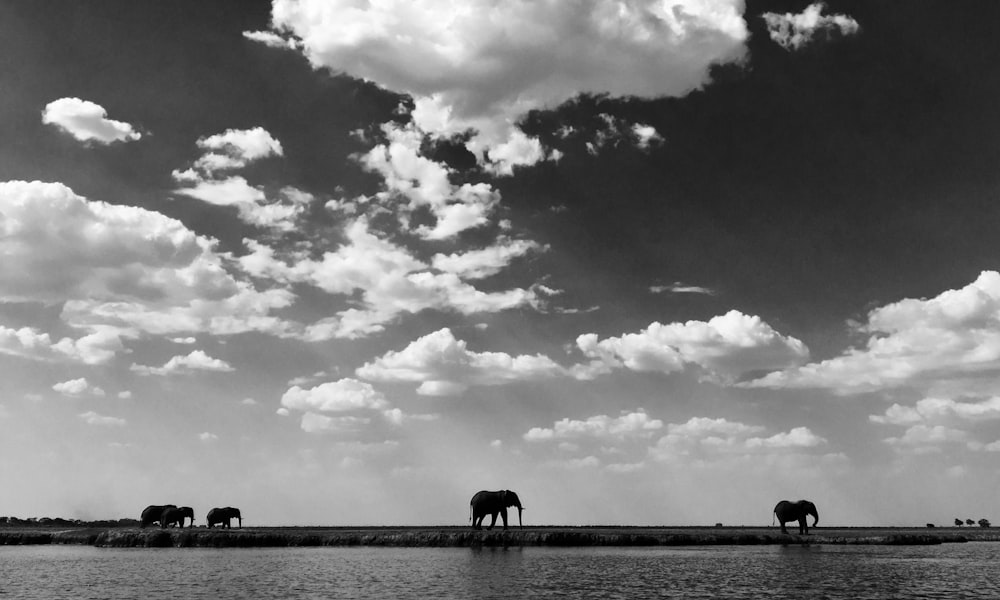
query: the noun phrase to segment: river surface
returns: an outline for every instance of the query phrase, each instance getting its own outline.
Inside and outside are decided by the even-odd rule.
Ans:
[[[725,599],[790,598],[833,599],[1000,598],[1000,543],[985,542],[931,546],[747,546],[611,548],[387,548],[381,547],[213,549],[105,549],[86,546],[0,546],[0,599],[193,599],[450,598],[575,598],[626,599],[644,598]]]

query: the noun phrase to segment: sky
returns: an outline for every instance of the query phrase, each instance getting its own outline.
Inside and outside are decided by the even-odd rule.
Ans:
[[[476,490],[514,489],[523,501],[525,525],[765,525],[777,500],[807,498],[817,503],[821,525],[920,525],[1000,516],[1000,145],[998,4],[915,1],[903,3],[706,0],[462,0],[308,0],[61,3],[0,1],[0,481],[0,515],[94,519],[136,517],[147,504],[193,505],[199,523],[212,506],[239,506],[246,525],[463,525]]]

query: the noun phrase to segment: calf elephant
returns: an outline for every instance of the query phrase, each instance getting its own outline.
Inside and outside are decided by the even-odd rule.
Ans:
[[[185,518],[190,519],[190,526],[193,527],[194,519],[194,512],[192,507],[169,507],[163,510],[160,521],[162,529],[178,523],[181,528],[184,528]]]
[[[208,528],[212,528],[214,524],[218,523],[224,528],[231,528],[231,519],[238,519],[240,529],[242,526],[242,521],[240,509],[232,507],[224,507],[222,508],[214,508],[209,511],[206,518]]]
[[[495,526],[498,513],[502,517],[503,529],[507,531],[507,507],[518,507],[519,526],[523,527],[521,516],[524,509],[516,493],[509,490],[500,491],[480,491],[473,496],[470,502],[470,520],[474,529],[481,529],[483,519],[488,514],[492,515],[492,523],[486,528],[490,530]]]
[[[799,524],[799,533],[803,535],[808,535],[807,515],[814,516],[813,528],[818,522],[818,512],[815,505],[811,502],[806,500],[800,500],[796,502],[791,502],[786,500],[782,500],[774,507],[773,514],[780,524],[782,533],[788,533],[784,523],[797,520]]]
[[[168,509],[176,509],[176,505],[149,505],[142,511],[140,521],[140,527],[143,528],[156,522],[163,523],[162,518],[163,512]]]

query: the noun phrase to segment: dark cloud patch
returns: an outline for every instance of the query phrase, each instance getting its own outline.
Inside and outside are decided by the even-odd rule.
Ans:
[[[748,63],[715,67],[710,85],[681,98],[650,101],[583,96],[550,112],[535,112],[525,119],[525,130],[565,153],[557,165],[539,166],[502,185],[505,200],[532,214],[545,242],[574,249],[572,259],[555,251],[547,257],[569,270],[565,281],[555,282],[603,304],[615,302],[626,312],[653,302],[692,319],[718,310],[717,302],[767,316],[782,310],[792,333],[836,326],[874,299],[884,302],[903,295],[919,296],[961,284],[995,263],[1000,244],[994,235],[1000,216],[995,199],[998,180],[1000,118],[994,106],[1000,87],[1000,73],[991,65],[1000,45],[992,30],[1000,5],[977,5],[975,18],[947,2],[883,3],[830,2],[826,13],[847,14],[862,24],[860,35],[830,38],[791,53],[770,40],[760,15],[766,11],[800,13],[807,3],[749,2],[746,17],[751,34]],[[579,144],[603,114],[654,126],[666,141],[646,152],[623,143],[605,148],[594,158]],[[725,281],[725,291],[715,298],[702,298],[693,314],[645,294],[619,294],[663,279],[701,282],[710,288]]]

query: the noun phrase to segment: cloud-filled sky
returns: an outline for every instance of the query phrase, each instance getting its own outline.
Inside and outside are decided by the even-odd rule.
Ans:
[[[133,518],[149,503],[191,504],[200,518],[213,506],[240,505],[248,525],[464,524],[471,495],[481,489],[516,489],[532,524],[765,524],[778,499],[812,498],[824,524],[907,525],[997,516],[1000,475],[1000,116],[994,5],[925,1],[905,3],[678,0],[483,2],[301,0],[71,4],[46,1],[0,5],[0,414],[0,515]]]

